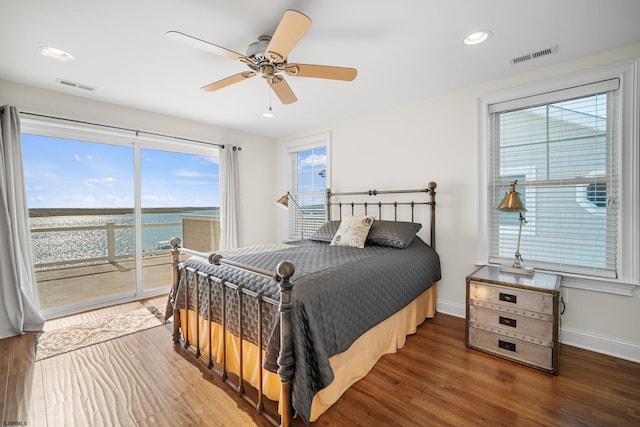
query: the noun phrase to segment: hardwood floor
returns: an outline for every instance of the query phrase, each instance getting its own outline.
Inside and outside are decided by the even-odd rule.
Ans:
[[[425,322],[398,353],[384,356],[368,376],[353,386],[313,425],[320,426],[364,425],[435,426],[443,425],[462,426],[574,426],[640,426],[640,364],[567,346],[562,347],[559,376],[552,376],[466,348],[464,344],[464,319],[439,314],[433,319]],[[41,361],[34,362],[34,334],[0,340],[0,409],[3,425],[54,426],[227,426],[270,425],[267,420],[183,349],[172,345],[170,325],[154,328]],[[47,329],[103,315],[101,310],[48,322]],[[136,302],[104,310],[114,313],[130,310]],[[300,419],[295,419],[294,426],[305,425]]]

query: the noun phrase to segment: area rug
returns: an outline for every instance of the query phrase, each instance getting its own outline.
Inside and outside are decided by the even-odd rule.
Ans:
[[[161,310],[153,306],[148,306],[125,314],[93,320],[87,322],[42,333],[38,339],[36,350],[36,362],[45,359],[107,341],[164,324],[164,309]]]

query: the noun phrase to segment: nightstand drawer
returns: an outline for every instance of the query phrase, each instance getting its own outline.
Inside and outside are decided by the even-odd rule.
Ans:
[[[482,302],[486,308],[497,309],[493,306],[498,306],[502,307],[504,311],[516,314],[532,317],[544,318],[538,314],[554,315],[554,304],[553,296],[547,293],[535,292],[525,290],[482,283],[469,282],[469,299]]]
[[[535,319],[476,306],[472,302],[469,307],[469,321],[472,326],[489,332],[498,333],[506,337],[511,337],[539,345],[551,347],[553,344],[553,317],[543,320]]]
[[[469,337],[469,345],[478,349],[483,350],[498,355],[549,370],[553,370],[553,349],[550,347],[542,346],[480,330],[474,327],[469,327],[468,331]]]

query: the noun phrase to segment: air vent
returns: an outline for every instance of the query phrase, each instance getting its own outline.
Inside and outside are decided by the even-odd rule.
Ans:
[[[65,86],[67,87],[74,88],[90,92],[94,92],[98,89],[97,88],[92,86],[80,83],[75,82],[65,79],[58,78],[56,81],[59,85]]]
[[[510,59],[510,63],[513,65],[524,62],[532,60],[540,57],[549,55],[558,52],[558,44],[551,47],[541,50],[523,55]]]

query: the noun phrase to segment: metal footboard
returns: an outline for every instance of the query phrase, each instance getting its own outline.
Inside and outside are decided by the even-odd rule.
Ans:
[[[247,289],[241,284],[236,284],[186,266],[182,273],[188,276],[184,278],[196,284],[195,311],[197,316],[203,311],[199,308],[201,292],[207,292],[207,307],[203,308],[207,315],[208,327],[206,340],[209,350],[207,359],[203,359],[200,348],[201,335],[200,324],[196,317],[196,330],[189,332],[189,320],[185,318],[183,325],[179,308],[173,311],[174,320],[173,339],[175,344],[182,343],[185,348],[189,349],[227,384],[236,389],[237,394],[255,405],[257,411],[275,424],[290,426],[292,415],[291,386],[293,379],[294,367],[291,319],[291,296],[292,284],[290,279],[296,269],[291,262],[285,261],[278,264],[275,272],[270,272],[225,259],[219,255],[204,253],[180,247],[180,238],[171,239],[172,248],[173,290],[172,295],[174,308],[178,289],[180,261],[179,257],[181,253],[193,255],[208,259],[209,263],[216,265],[225,265],[276,281],[280,289],[280,302]],[[278,356],[278,373],[281,383],[281,419],[279,423],[264,412],[263,373],[262,362],[263,336],[263,312],[265,304],[278,307],[280,322],[280,348]],[[244,355],[243,306],[246,297],[258,306],[258,327],[257,338],[258,356],[256,361],[259,374],[256,402],[246,396],[244,385]],[[228,317],[226,300],[227,290],[236,294],[238,303],[237,334],[239,341],[238,379],[236,384],[229,379],[227,367],[227,345]],[[221,365],[218,369],[213,362],[212,313],[211,300],[215,287],[219,289],[222,298],[221,302],[222,360]],[[188,286],[184,286],[185,307],[189,308],[189,297]],[[190,335],[195,337],[196,342],[193,346],[189,341]]]

